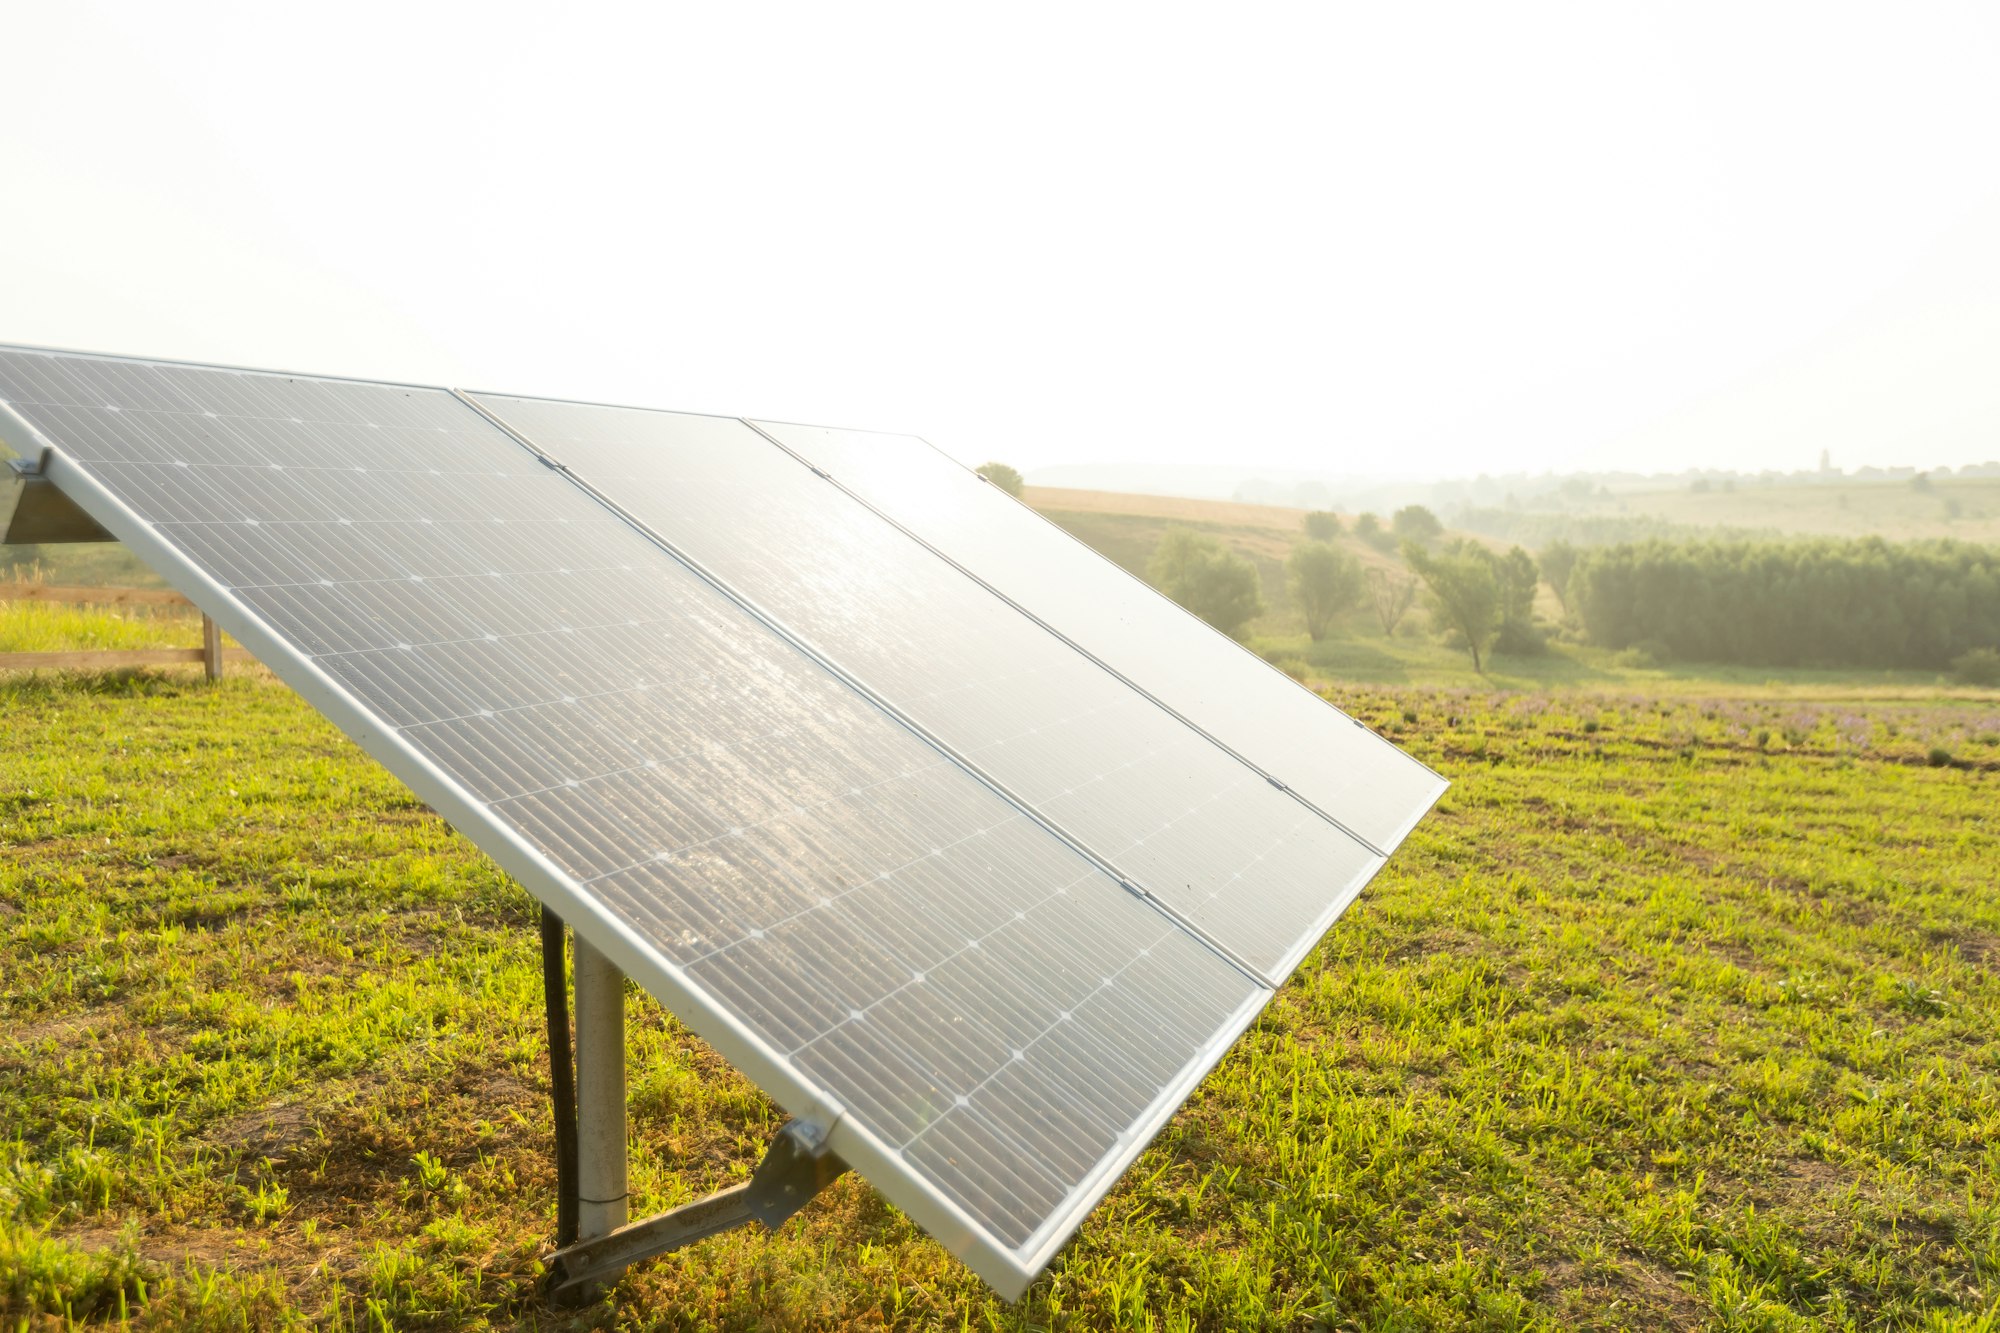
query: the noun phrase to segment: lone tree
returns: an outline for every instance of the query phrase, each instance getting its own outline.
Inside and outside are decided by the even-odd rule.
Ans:
[[[1493,643],[1494,651],[1511,655],[1538,655],[1546,650],[1544,634],[1535,622],[1533,606],[1540,579],[1536,561],[1525,549],[1517,545],[1500,557],[1483,547],[1460,542],[1491,563],[1500,594],[1500,625]]]
[[[1311,640],[1320,641],[1335,617],[1359,600],[1362,589],[1362,575],[1359,562],[1338,548],[1324,541],[1310,541],[1296,545],[1286,560],[1290,590],[1301,608]]]
[[[1309,512],[1304,517],[1303,525],[1308,538],[1315,542],[1333,542],[1342,535],[1343,527],[1337,513],[1322,510]]]
[[[1540,555],[1539,564],[1541,576],[1548,582],[1566,613],[1570,610],[1568,595],[1568,583],[1578,558],[1578,549],[1565,541],[1557,540],[1543,549]]]
[[[1244,625],[1263,610],[1256,567],[1248,560],[1227,549],[1219,540],[1176,526],[1165,532],[1149,563],[1148,576],[1162,592],[1225,634],[1238,638]]]
[[[1433,553],[1411,540],[1402,545],[1403,558],[1424,583],[1428,605],[1436,619],[1459,632],[1468,646],[1476,672],[1483,674],[1482,648],[1495,636],[1500,626],[1501,595],[1492,560],[1479,551],[1461,548]]]
[[[975,472],[1011,496],[1018,498],[1022,493],[1024,483],[1022,475],[1013,467],[1002,462],[990,461],[979,466]]]
[[[1375,613],[1385,636],[1391,636],[1413,603],[1419,585],[1417,579],[1375,566],[1367,571],[1367,578]]]
[[[1421,505],[1410,505],[1396,511],[1391,521],[1391,527],[1396,538],[1403,543],[1428,546],[1443,536],[1444,526],[1432,511]]]

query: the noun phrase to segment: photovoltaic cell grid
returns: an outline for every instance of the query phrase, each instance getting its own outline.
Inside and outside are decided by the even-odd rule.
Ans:
[[[1370,848],[835,486],[744,423],[733,419],[480,394],[475,399],[537,448],[811,644],[816,650],[1275,985],[1382,863]]]
[[[1393,849],[1446,787],[1440,776],[1262,662],[1249,659],[1244,649],[1162,597],[1138,595],[1132,576],[916,437],[759,421],[752,424],[837,483],[1262,769],[1385,853]]]
[[[441,391],[23,351],[0,351],[0,399],[297,654],[270,664],[297,685],[323,674],[466,795],[468,835],[508,828],[544,853],[560,878],[530,887],[549,899],[594,898],[624,924],[668,983],[708,996],[888,1152],[884,1193],[916,1211],[912,1187],[945,1198],[970,1229],[964,1255],[1003,1291],[1019,1291],[1269,994],[1222,959],[448,394]],[[355,739],[382,753],[385,736],[362,727]],[[728,1055],[730,1033],[703,1033]]]

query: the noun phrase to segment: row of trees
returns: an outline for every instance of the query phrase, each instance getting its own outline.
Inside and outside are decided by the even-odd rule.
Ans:
[[[1286,585],[1312,640],[1321,641],[1341,615],[1364,602],[1371,609],[1384,635],[1392,635],[1417,598],[1419,579],[1395,570],[1365,567],[1353,554],[1331,541],[1311,539],[1295,544],[1285,562]],[[1160,590],[1225,633],[1240,637],[1246,624],[1265,609],[1256,565],[1215,538],[1184,528],[1170,528],[1163,536],[1148,565],[1147,575]],[[1510,582],[1508,607],[1521,606],[1516,619],[1526,625],[1526,604],[1513,594]],[[1519,556],[1532,576],[1533,566],[1524,553]],[[1478,641],[1482,647],[1492,635],[1485,631]],[[1532,602],[1532,583],[1526,600]]]
[[[1396,511],[1387,525],[1374,513],[1361,513],[1354,521],[1353,534],[1365,543],[1386,553],[1394,551],[1402,541],[1430,545],[1442,537],[1445,531],[1442,521],[1429,509],[1421,505],[1410,505]],[[1333,543],[1345,529],[1338,515],[1330,511],[1312,511],[1305,516],[1304,525],[1309,540]]]
[[[1783,542],[1640,543],[1555,553],[1569,568],[1549,567],[1549,577],[1591,641],[1615,648],[1642,646],[1675,659],[1781,666],[1818,664],[1883,668],[1943,668],[1967,651],[2000,644],[2000,549],[1951,541],[1898,544],[1871,538]]]

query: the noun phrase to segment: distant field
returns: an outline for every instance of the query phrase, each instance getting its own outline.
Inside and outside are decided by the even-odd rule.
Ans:
[[[179,1327],[1275,1328],[1600,1329],[1987,1328],[2000,1312],[2000,823],[2000,721],[1991,707],[1495,694],[1466,689],[1341,690],[1337,701],[1451,776],[1457,785],[1022,1303],[1007,1308],[852,1176],[777,1235],[732,1233],[636,1270],[603,1306],[561,1318],[535,1305],[536,1254],[554,1227],[547,1080],[532,904],[472,848],[291,694],[252,669],[210,688],[192,675],[0,682],[0,1241],[0,1310]],[[635,1207],[648,1212],[743,1177],[779,1118],[772,1105],[648,999],[630,1022]]]
[[[1030,486],[1024,491],[1024,501],[1067,531],[1143,580],[1147,563],[1164,532],[1171,526],[1185,526],[1218,538],[1257,565],[1267,613],[1250,624],[1251,635],[1303,633],[1303,623],[1293,607],[1282,564],[1294,544],[1302,539],[1305,510],[1231,502]],[[1348,536],[1340,543],[1366,565],[1393,563],[1389,557]]]
[[[1936,672],[1750,668],[1704,664],[1636,665],[1627,657],[1580,643],[1552,642],[1546,654],[1529,657],[1492,656],[1483,677],[1473,672],[1466,652],[1447,647],[1422,629],[1422,611],[1413,612],[1396,637],[1384,636],[1367,606],[1350,609],[1319,644],[1309,640],[1286,586],[1282,559],[1302,534],[1303,510],[1184,498],[1029,487],[1023,498],[1046,517],[1140,577],[1160,536],[1171,524],[1189,526],[1223,540],[1258,566],[1267,611],[1248,625],[1246,646],[1301,679],[1317,684],[1435,685],[1532,690],[1561,689],[1682,693],[1721,689],[1826,698],[1941,697],[1955,692],[1968,698],[2000,700],[1995,691],[1951,690]],[[1347,535],[1340,544],[1365,565],[1401,567],[1395,559]],[[1560,618],[1560,607],[1545,586],[1537,610],[1552,622]],[[1725,495],[1689,496],[1693,499],[1733,499]]]
[[[1919,491],[1904,483],[1837,483],[1825,486],[1763,487],[1741,483],[1733,492],[1716,488],[1703,493],[1687,489],[1618,495],[1616,499],[1577,509],[1578,514],[1643,514],[1680,524],[1773,530],[1786,533],[1849,536],[1876,535],[1895,540],[1942,537],[1989,543],[2000,542],[2000,477],[1937,480],[1928,491]]]

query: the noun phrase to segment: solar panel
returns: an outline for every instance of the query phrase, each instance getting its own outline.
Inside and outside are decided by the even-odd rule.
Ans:
[[[529,442],[812,645],[818,652],[1096,854],[1103,861],[1272,983],[1279,983],[1382,862],[1372,850],[964,574],[736,419],[476,394],[474,398]]]
[[[1440,776],[1163,597],[1139,595],[1128,573],[916,437],[757,421],[751,424],[894,522],[1158,699],[1383,852],[1392,851],[1445,788]]]
[[[1346,833],[740,422],[488,400],[582,477],[553,465],[447,390],[19,349],[0,349],[0,438],[44,458],[43,473],[792,1113],[833,1125],[827,1144],[1008,1297],[1020,1293],[1260,1009],[1279,978],[1380,861]]]

